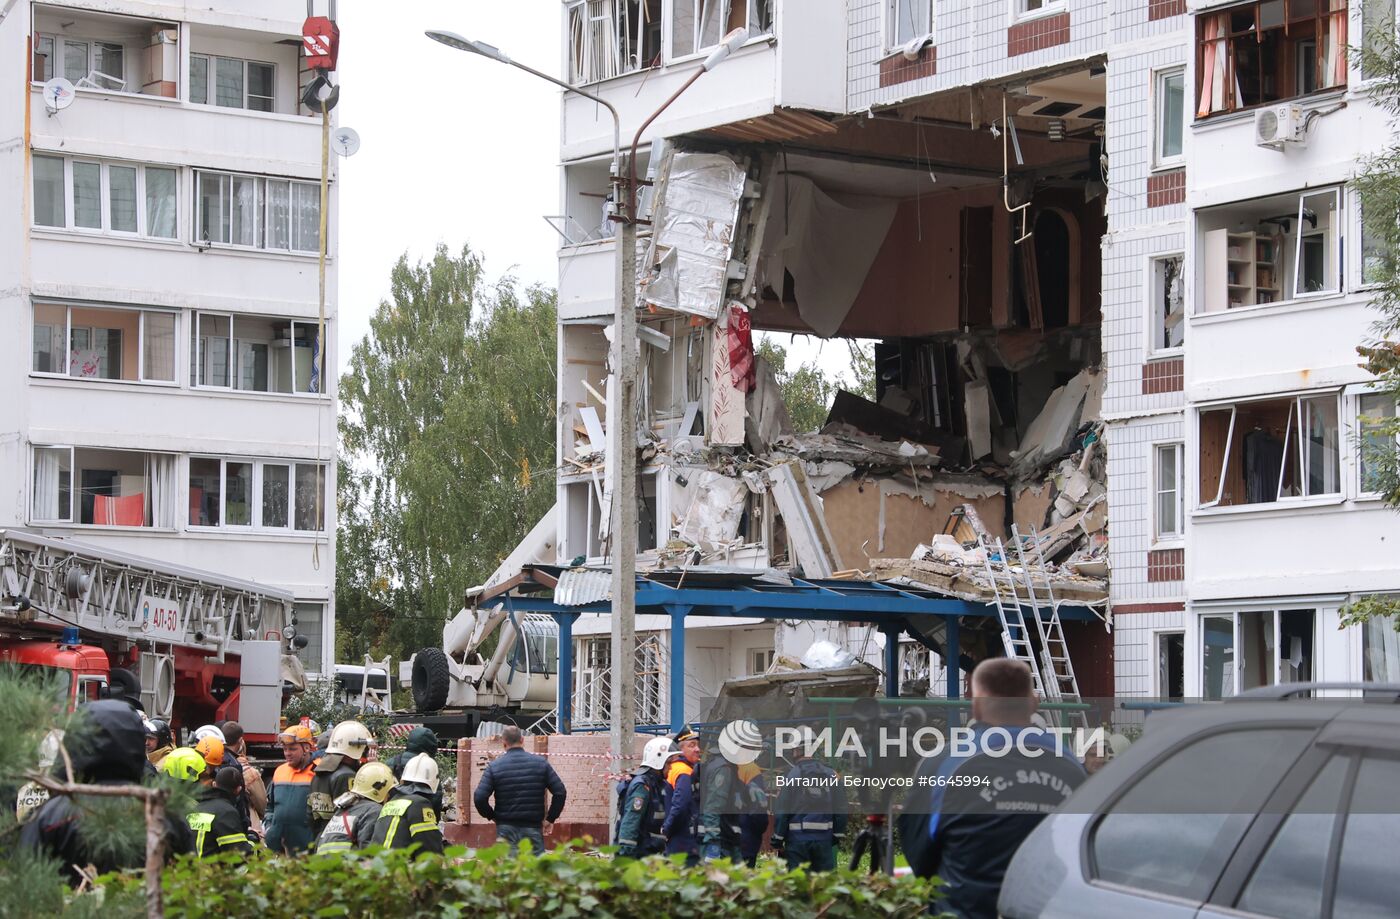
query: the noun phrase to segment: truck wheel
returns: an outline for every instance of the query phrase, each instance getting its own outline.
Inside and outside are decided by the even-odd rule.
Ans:
[[[419,651],[414,657],[412,668],[412,692],[415,709],[420,712],[433,712],[441,710],[447,702],[451,678],[447,655],[439,648],[426,648]]]

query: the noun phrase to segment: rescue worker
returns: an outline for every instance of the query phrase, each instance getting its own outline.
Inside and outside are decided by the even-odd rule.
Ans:
[[[240,799],[247,802],[250,831],[256,839],[261,837],[263,830],[262,819],[267,809],[267,790],[262,776],[258,769],[250,764],[243,727],[236,721],[227,721],[220,725],[226,739],[226,764],[232,758],[230,765],[236,765],[243,771],[244,791]]]
[[[815,738],[811,729],[803,726],[800,746],[793,767],[787,772],[775,809],[775,824],[770,843],[779,854],[785,855],[790,870],[804,864],[812,871],[834,871],[836,848],[847,829],[847,816],[843,809],[835,770],[808,755],[815,747]]]
[[[264,819],[265,841],[268,847],[278,853],[296,854],[306,851],[315,837],[311,831],[307,801],[314,772],[313,754],[315,742],[313,733],[304,725],[293,725],[279,735],[285,762],[276,769],[268,794],[268,808]]]
[[[152,719],[147,723],[149,726],[146,741],[146,754],[148,761],[155,769],[159,770],[163,759],[174,749],[172,733],[168,722],[161,719]]]
[[[336,801],[349,790],[351,781],[367,757],[373,737],[362,723],[350,720],[339,723],[332,729],[326,752],[315,766],[307,801],[309,820],[313,835],[318,837],[336,810]]]
[[[126,701],[102,700],[83,704],[79,709],[84,715],[84,744],[74,746],[69,756],[76,781],[87,784],[124,785],[141,783],[145,762],[145,734],[141,716]],[[91,864],[98,874],[125,869],[139,869],[145,866],[145,848],[90,845],[83,835],[88,814],[83,805],[66,795],[55,795],[43,804],[20,831],[20,845],[58,860],[68,883],[77,887],[84,879],[79,870]],[[193,844],[188,826],[172,814],[166,814],[165,849],[167,859],[192,851]],[[140,808],[136,807],[136,819],[140,820]]]
[[[154,749],[157,735],[157,729],[151,721],[143,718],[143,729],[145,733],[145,746],[148,756],[143,768],[143,775],[148,778],[156,776],[159,772],[149,758],[150,751]]]
[[[195,793],[196,805],[186,817],[195,837],[195,853],[203,859],[225,852],[251,853],[252,845],[235,802],[243,786],[241,770],[234,767],[209,764],[210,756],[216,751],[222,759],[222,745],[210,736],[198,743],[195,750],[203,759],[205,768],[197,780],[201,786]]]
[[[695,832],[696,817],[697,781],[701,748],[699,736],[690,726],[686,726],[673,737],[677,752],[672,753],[666,769],[666,780],[672,791],[667,815],[661,831],[667,841],[665,851],[667,855],[682,853],[686,855],[686,865],[693,865],[699,861],[699,848]]]
[[[666,783],[663,771],[672,748],[672,741],[665,736],[649,740],[644,748],[640,768],[627,783],[620,810],[616,841],[619,857],[638,858],[663,852],[666,841],[660,832],[667,814],[671,787]]]
[[[698,831],[701,860],[728,859],[736,864],[743,860],[740,847],[741,829],[741,815],[745,812],[747,791],[739,777],[737,767],[721,754],[717,752],[710,755],[701,767],[698,800]]]
[[[405,766],[401,783],[392,790],[389,798],[380,809],[371,838],[371,844],[397,849],[416,846],[415,858],[430,852],[440,854],[443,850],[443,838],[436,813],[429,802],[430,796],[436,792],[438,784],[438,769],[436,761],[426,754],[419,754]]]
[[[199,781],[207,768],[204,758],[198,751],[191,747],[181,747],[175,749],[165,759],[160,770],[163,774],[180,781],[193,783]]]
[[[768,793],[762,768],[755,763],[739,765],[738,773],[745,790],[747,806],[740,819],[741,834],[740,841],[740,852],[748,867],[756,867],[758,856],[763,847],[764,839],[769,827]]]
[[[405,765],[418,754],[423,753],[436,757],[440,747],[440,742],[436,735],[431,729],[424,726],[420,726],[413,729],[407,736],[404,750],[392,757],[388,763],[396,779],[401,777]]]
[[[363,848],[370,844],[381,808],[398,782],[387,764],[379,762],[369,762],[359,768],[351,782],[349,791],[337,799],[335,812],[318,838],[316,848],[318,852],[346,851]]]

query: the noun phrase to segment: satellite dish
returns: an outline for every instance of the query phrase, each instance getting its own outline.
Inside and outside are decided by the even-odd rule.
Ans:
[[[340,156],[347,157],[354,155],[360,147],[360,139],[358,133],[351,127],[338,127],[333,130],[331,136],[331,146]]]
[[[75,85],[67,79],[62,77],[55,77],[43,83],[42,96],[48,110],[51,115],[71,105],[75,97]]]

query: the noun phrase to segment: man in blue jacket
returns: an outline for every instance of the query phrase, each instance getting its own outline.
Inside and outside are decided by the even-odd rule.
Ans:
[[[935,771],[942,780],[933,785],[928,833],[932,870],[945,881],[934,904],[934,912],[949,912],[961,919],[996,919],[999,890],[1014,852],[1040,821],[1068,798],[1086,777],[1080,764],[1055,746],[1056,737],[1031,723],[1037,705],[1030,670],[1023,662],[1007,658],[994,658],[979,663],[972,675],[973,752],[969,755],[950,755]],[[958,776],[960,784],[948,782]]]
[[[673,738],[678,751],[672,754],[666,768],[665,778],[672,791],[667,814],[661,831],[666,840],[665,855],[685,853],[687,865],[695,865],[699,859],[699,845],[696,833],[698,817],[698,782],[701,747],[699,736],[690,726],[686,726]]]
[[[528,753],[523,748],[523,733],[518,726],[508,725],[500,735],[506,752],[488,765],[473,795],[474,807],[484,819],[496,822],[496,840],[509,842],[512,853],[517,851],[521,840],[529,840],[535,853],[542,853],[545,847],[543,837],[551,832],[565,805],[567,791],[564,784],[550,764],[542,757]],[[546,791],[549,796],[548,812],[545,803]]]

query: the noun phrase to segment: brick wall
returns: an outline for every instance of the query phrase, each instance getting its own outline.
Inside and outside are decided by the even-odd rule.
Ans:
[[[1013,57],[1068,43],[1070,39],[1070,16],[1068,12],[1013,24],[1007,31],[1007,57]]]
[[[1149,208],[1154,208],[1183,203],[1185,199],[1185,181],[1184,170],[1179,169],[1154,174],[1148,178],[1147,189],[1147,203]]]
[[[1142,365],[1142,395],[1152,395],[1173,392],[1181,392],[1183,388],[1184,361],[1180,358],[1149,361]]]
[[[1149,582],[1161,582],[1180,581],[1184,580],[1184,549],[1160,549],[1148,551],[1147,578]]]
[[[1149,0],[1148,7],[1148,21],[1155,21],[1173,16],[1182,15],[1186,13],[1186,5],[1185,0]]]
[[[924,46],[913,61],[905,58],[902,53],[882,59],[878,64],[879,76],[879,86],[883,88],[901,83],[936,75],[937,71],[937,47],[933,45]]]
[[[546,843],[551,846],[576,838],[590,837],[601,845],[608,840],[610,804],[616,781],[623,771],[634,767],[649,736],[639,734],[635,739],[633,759],[620,767],[611,759],[609,737],[604,734],[558,735],[525,737],[525,750],[548,759],[568,790],[565,808]],[[477,814],[471,802],[472,794],[488,764],[503,753],[503,749],[498,738],[465,738],[459,741],[457,789],[459,803],[456,822],[443,827],[449,842],[476,847],[488,845],[494,840],[495,825]]]

